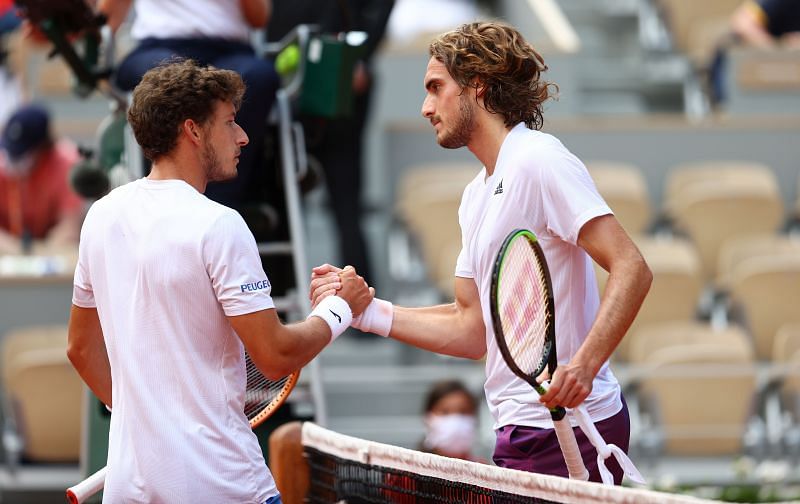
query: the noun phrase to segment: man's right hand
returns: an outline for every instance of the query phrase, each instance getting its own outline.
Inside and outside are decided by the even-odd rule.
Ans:
[[[312,303],[314,307],[323,299],[330,295],[337,295],[345,300],[348,304],[354,317],[359,316],[370,303],[374,297],[375,292],[355,270],[352,266],[347,266],[343,270],[329,265],[324,265],[313,269],[310,289]]]

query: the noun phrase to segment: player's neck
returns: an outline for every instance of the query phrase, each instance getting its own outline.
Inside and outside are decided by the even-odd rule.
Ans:
[[[202,193],[206,190],[207,179],[204,173],[199,169],[197,160],[186,159],[180,152],[173,151],[173,152],[154,161],[148,179],[155,180],[183,180],[196,189],[198,192]]]
[[[484,166],[488,176],[493,174],[501,146],[510,130],[504,123],[501,116],[496,116],[478,121],[470,137],[467,147]]]

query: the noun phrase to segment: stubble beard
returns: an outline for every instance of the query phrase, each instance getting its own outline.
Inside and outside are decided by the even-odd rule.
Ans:
[[[209,143],[205,143],[202,153],[202,161],[204,171],[209,182],[222,181],[229,180],[235,178],[236,172],[232,174],[225,173],[220,162],[216,152]]]
[[[474,110],[472,104],[466,95],[462,94],[459,98],[459,112],[457,121],[453,126],[452,131],[443,135],[438,141],[439,145],[448,149],[457,149],[467,145],[471,137],[474,126]]]

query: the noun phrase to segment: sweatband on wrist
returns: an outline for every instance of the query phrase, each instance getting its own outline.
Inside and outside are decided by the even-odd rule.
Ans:
[[[393,303],[378,298],[374,298],[361,315],[353,319],[352,326],[364,332],[370,332],[384,337],[388,337],[390,332],[393,320]]]
[[[348,304],[343,298],[336,296],[328,296],[321,301],[312,311],[307,318],[315,316],[324,320],[330,328],[332,333],[331,342],[335,339],[349,327],[352,321],[352,313]]]

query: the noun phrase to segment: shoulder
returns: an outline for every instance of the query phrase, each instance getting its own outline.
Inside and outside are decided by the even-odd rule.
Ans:
[[[525,129],[513,131],[510,135],[509,155],[505,162],[509,163],[514,169],[530,176],[542,177],[551,172],[566,169],[585,169],[582,162],[564,146],[558,138],[550,134],[539,131]]]

